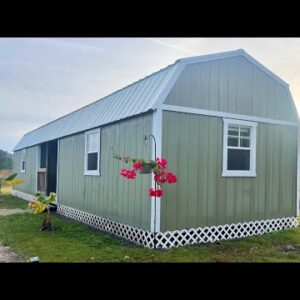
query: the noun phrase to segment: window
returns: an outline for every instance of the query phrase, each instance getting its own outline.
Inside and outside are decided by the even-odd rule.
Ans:
[[[26,171],[26,149],[23,149],[21,153],[21,172],[25,173]]]
[[[223,171],[222,176],[243,177],[243,176],[250,177],[256,177],[256,131],[257,123],[253,122],[243,121],[228,119],[223,119],[224,123],[223,150]]]
[[[100,129],[96,129],[98,130],[93,130],[86,133],[85,136],[85,168],[84,175],[100,175],[99,169],[100,143]]]

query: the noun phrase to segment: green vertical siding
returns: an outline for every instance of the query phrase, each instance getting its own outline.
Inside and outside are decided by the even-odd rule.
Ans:
[[[292,127],[259,123],[257,127],[257,178],[221,177],[223,156],[223,123],[222,118],[171,112],[163,112],[163,156],[168,158],[168,167],[178,175],[178,183],[174,185],[165,185],[166,195],[161,202],[161,231],[194,227],[224,224],[281,217],[296,216],[296,170],[297,150],[297,127]]]
[[[152,119],[151,115],[146,115],[102,127],[101,134],[100,176],[84,176],[84,155],[85,135],[82,133],[60,139],[59,168],[59,203],[123,223],[146,229],[150,229],[150,199],[148,195],[148,190],[151,185],[151,175],[138,175],[136,179],[132,181],[122,178],[119,174],[120,168],[129,166],[112,157],[111,150],[112,145],[120,155],[128,155],[132,157],[139,157],[150,158],[151,150],[149,146],[144,144],[144,136],[151,133]]]
[[[166,104],[183,106],[218,111],[234,113],[252,116],[257,116],[266,118],[295,121],[296,119],[289,97],[288,90],[253,64],[243,57],[236,57],[219,60],[192,64],[186,66],[173,87],[164,103]]]
[[[18,174],[17,178],[24,180],[24,184],[15,186],[14,189],[20,191],[30,194],[34,195],[36,193],[37,183],[37,156],[38,146],[32,146],[34,147],[27,148],[26,159],[26,172],[24,173],[21,172],[21,156],[22,150],[16,151],[14,152],[13,157],[13,172],[17,172]]]

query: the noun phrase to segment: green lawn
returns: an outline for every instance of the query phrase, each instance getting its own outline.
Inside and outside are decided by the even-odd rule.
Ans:
[[[26,260],[30,257],[39,256],[41,262],[164,262],[300,262],[300,252],[281,252],[277,246],[289,245],[300,246],[300,228],[287,230],[257,237],[251,237],[239,240],[223,241],[218,244],[210,244],[194,246],[187,246],[169,250],[152,250],[132,245],[120,239],[92,229],[84,225],[53,214],[53,224],[57,230],[53,232],[39,232],[43,215],[22,214],[0,217],[0,244],[9,246]],[[10,205],[24,207],[24,201],[11,196],[0,196],[3,208]]]
[[[27,208],[27,202],[11,195],[7,193],[11,190],[8,188],[2,188],[2,192],[0,195],[0,209],[9,209],[20,208],[22,209]]]

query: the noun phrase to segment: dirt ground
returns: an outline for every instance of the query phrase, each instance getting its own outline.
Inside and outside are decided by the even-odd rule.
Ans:
[[[9,215],[14,214],[24,213],[25,211],[21,209],[0,209],[0,216],[5,216]]]
[[[0,244],[0,263],[11,262],[22,262],[21,258],[19,258],[16,254],[11,251],[9,247],[1,246]],[[23,213],[24,211],[20,209],[0,209],[0,216],[5,216],[7,215],[19,213]]]
[[[1,246],[0,244],[0,263],[17,262],[22,262],[22,259],[16,255],[16,254],[11,251],[9,247]]]

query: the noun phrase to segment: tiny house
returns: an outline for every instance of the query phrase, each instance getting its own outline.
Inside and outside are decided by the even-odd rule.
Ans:
[[[287,83],[282,80],[244,51],[240,50],[182,59],[95,102],[25,134],[14,149],[13,166],[25,183],[15,187],[14,194],[29,201],[38,190],[45,193],[56,192],[58,201],[58,213],[147,247],[167,248],[180,245],[211,242],[224,239],[231,239],[260,234],[297,226],[299,181],[297,176],[298,156],[298,115]],[[149,142],[145,144],[144,137],[151,134],[155,136],[157,156],[167,158],[169,167],[178,175],[178,184],[165,186],[165,195],[155,201],[148,196],[147,191],[154,182],[151,174],[139,176],[132,183],[118,176],[122,163],[112,157],[112,149],[120,154],[149,159],[154,158],[154,145]]]

